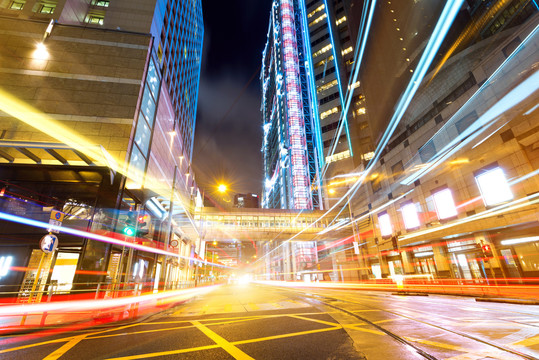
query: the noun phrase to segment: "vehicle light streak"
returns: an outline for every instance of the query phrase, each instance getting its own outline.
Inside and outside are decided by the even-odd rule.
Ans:
[[[510,281],[516,283],[501,286],[482,284],[475,284],[466,279],[436,279],[432,282],[426,278],[409,278],[403,275],[403,288],[398,288],[396,282],[392,279],[379,279],[360,282],[330,282],[326,281],[312,282],[292,282],[272,280],[255,280],[252,282],[265,285],[299,288],[339,289],[358,290],[393,291],[410,291],[428,293],[440,293],[461,295],[465,294],[473,296],[479,296],[492,295],[498,297],[502,296],[513,297],[528,299],[539,299],[539,287],[532,285],[537,279],[522,279],[518,278],[510,279],[495,279],[499,282]],[[518,283],[524,281],[530,281],[531,285],[519,285]],[[324,271],[316,271],[316,273],[321,273]]]
[[[511,186],[519,183],[530,178],[539,174],[539,169],[529,173],[528,174],[516,179],[509,181],[509,185]]]
[[[352,187],[322,216],[310,225],[311,227],[332,211],[344,201],[346,201],[343,207],[347,205],[349,200],[358,190],[361,185],[377,163],[382,153],[390,139],[422,81],[440,46],[464,0],[455,0],[447,2],[429,40],[414,72],[412,78],[399,102],[387,128],[380,141],[377,147],[374,155],[360,177]],[[289,240],[293,239],[301,234],[300,232]]]
[[[47,303],[4,306],[0,312],[3,325],[0,330],[0,334],[12,331],[28,330],[42,325],[48,315],[57,315],[54,325],[59,325],[58,317],[64,321],[64,326],[31,333],[31,335],[12,337],[0,341],[1,346],[10,343],[23,342],[31,339],[79,330],[94,326],[130,318],[135,319],[146,314],[154,313],[156,305],[163,310],[163,306],[170,307],[196,296],[205,294],[221,285],[203,287],[162,292],[158,294],[146,294],[121,298],[102,300],[72,300]],[[31,316],[35,321],[21,326],[21,316]],[[40,321],[41,325],[35,322],[36,317]],[[10,350],[0,350],[1,354]]]
[[[350,200],[359,189],[361,185],[377,163],[383,151],[390,139],[427,72],[436,54],[464,0],[454,0],[447,2],[429,40],[414,72],[412,78],[399,102],[387,128],[380,141],[373,157],[362,174],[352,187],[323,215],[305,228],[262,257],[257,260],[257,262],[261,260],[288,242],[292,240],[314,225],[326,216],[344,201],[343,208],[347,205]],[[364,218],[364,216],[352,221],[355,222]],[[359,61],[355,66],[359,66]],[[392,200],[397,202],[397,199]]]
[[[347,126],[346,118],[349,110],[354,89],[350,87],[350,85],[356,83],[358,76],[371,25],[376,3],[376,0],[372,0],[370,4],[370,8],[368,12],[366,11],[363,12],[358,34],[354,55],[354,72],[349,84],[347,94],[346,92],[345,106],[343,103],[342,89],[340,89],[340,94],[342,110],[340,116],[339,125],[327,155],[330,156],[334,154],[338,143],[335,139],[339,139],[341,135],[343,126]],[[327,162],[322,169],[321,176],[323,178],[328,168]],[[333,58],[336,59],[336,53],[333,49]],[[363,7],[368,8],[369,6],[366,2]],[[330,34],[331,40],[333,40],[332,34]],[[331,26],[328,27],[331,31]],[[338,74],[336,79],[339,79]],[[337,64],[335,64],[335,65],[337,69]],[[340,85],[340,80],[338,84]]]
[[[533,237],[526,237],[513,239],[503,240],[501,242],[502,245],[512,245],[524,243],[531,242],[539,241],[539,236],[535,236]]]
[[[79,151],[95,161],[98,164],[108,167],[116,172],[120,173],[131,179],[136,179],[143,178],[141,171],[131,167],[129,170],[124,166],[117,164],[124,164],[124,160],[119,158],[115,158],[102,147],[95,144],[83,136],[62,125],[59,121],[57,121],[20,100],[0,88],[0,110],[8,114],[34,128],[54,138],[62,143],[61,145],[68,146]],[[170,189],[165,189],[152,186],[152,184],[158,184],[161,182],[147,177],[146,182],[149,189],[166,198],[170,197]],[[182,199],[178,199],[180,204],[185,212],[188,213],[186,208],[191,205]],[[187,217],[192,227],[198,234],[198,230],[190,216]]]
[[[495,134],[506,125],[511,121],[507,121],[502,125],[488,135],[473,146],[472,145],[472,149],[474,149],[478,146],[480,145],[487,140],[493,135]]]
[[[436,159],[429,160],[429,166],[424,168],[412,174],[400,182],[402,185],[409,185],[445,162],[451,156],[480,135],[484,131],[493,124],[495,120],[512,108],[521,103],[535,92],[539,87],[539,72],[537,71],[519,84],[510,89],[506,94],[491,107],[482,114],[477,120],[458,136],[450,141],[435,155]],[[510,60],[516,57],[519,52],[526,47],[539,30],[538,25],[519,45],[511,54],[457,112],[446,123],[429,141],[433,139],[439,134],[447,133],[449,124],[453,124],[456,119],[466,113],[468,109],[488,87],[497,81],[501,81],[498,75],[502,77],[507,74],[512,74],[512,69],[507,69]]]
[[[43,222],[6,213],[0,211],[0,219],[45,229],[50,229],[69,234],[85,238],[89,238],[97,241],[124,246],[152,253],[181,258],[188,260],[197,260],[193,258],[187,257],[168,251],[143,245],[131,243],[110,237],[92,233],[90,232],[64,227],[53,225]],[[198,260],[206,264],[211,264],[204,260]],[[218,266],[226,267],[227,266],[214,264]]]
[[[178,301],[185,300],[196,295],[202,295],[214,290],[221,285],[213,285],[205,287],[168,291],[155,294],[148,294],[119,298],[100,300],[83,300],[28,304],[0,306],[0,316],[14,316],[33,313],[53,312],[64,311],[72,312],[104,309],[108,309],[138,303],[167,299],[174,301]]]
[[[499,206],[495,207],[465,218],[439,226],[399,237],[399,241],[401,241],[449,228],[466,223],[489,217],[500,215],[504,213],[539,203],[539,193],[535,193]]]

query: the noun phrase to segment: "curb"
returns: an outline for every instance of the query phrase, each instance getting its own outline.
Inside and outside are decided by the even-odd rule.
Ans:
[[[395,292],[391,293],[391,295],[404,296],[429,296],[429,294],[428,293],[414,292],[410,292],[405,291],[401,292]]]
[[[539,305],[539,300],[514,299],[504,298],[475,298],[476,303],[477,302],[487,302],[506,303],[511,304],[530,305]]]

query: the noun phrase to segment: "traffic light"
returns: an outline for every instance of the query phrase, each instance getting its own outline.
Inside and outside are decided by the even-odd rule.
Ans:
[[[131,236],[135,236],[136,230],[135,224],[135,220],[136,214],[130,211],[127,215],[127,220],[126,218],[125,223],[122,231],[124,235]]]
[[[489,258],[493,257],[492,249],[490,245],[491,244],[483,244],[481,248],[482,248],[483,254],[485,258]]]
[[[149,228],[147,227],[149,219],[149,215],[145,214],[141,214],[142,215],[139,215],[137,221],[138,219],[137,229],[136,234],[137,232],[137,237],[146,236],[149,232]]]

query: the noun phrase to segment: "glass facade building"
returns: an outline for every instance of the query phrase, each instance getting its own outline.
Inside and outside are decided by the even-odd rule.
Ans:
[[[309,54],[308,39],[305,35],[306,21],[304,10],[298,1],[290,0],[274,1],[271,11],[267,42],[263,54],[261,77],[262,87],[262,107],[264,135],[263,142],[264,171],[265,179],[262,204],[264,208],[305,209],[321,208],[321,194],[319,185],[320,148],[319,125],[316,120],[316,102]]]
[[[75,227],[89,233],[89,237],[62,234],[57,254],[47,257],[46,264],[54,276],[41,278],[42,287],[57,280],[54,268],[69,258],[70,276],[61,279],[66,289],[87,284],[127,282],[159,287],[189,280],[194,269],[188,258],[203,252],[203,244],[189,217],[198,194],[191,166],[204,28],[200,1],[152,0],[148,1],[114,0],[71,0],[52,2],[23,0],[19,1],[0,1],[0,39],[6,46],[6,54],[13,54],[20,48],[20,58],[5,56],[0,74],[2,91],[14,97],[13,103],[32,109],[38,119],[10,116],[1,117],[0,188],[0,212],[20,215],[46,223],[54,210],[65,214],[64,227]],[[0,252],[10,255],[13,266],[28,267],[28,272],[11,273],[0,278],[15,295],[36,272],[31,267],[39,253],[36,241],[43,229],[1,220]],[[152,251],[138,251],[95,239],[91,233],[120,238],[132,243],[134,233],[138,242],[176,254],[167,258]],[[22,234],[17,243],[10,240],[14,233]],[[25,148],[21,153],[13,144],[22,142]],[[7,100],[2,110],[9,112]]]

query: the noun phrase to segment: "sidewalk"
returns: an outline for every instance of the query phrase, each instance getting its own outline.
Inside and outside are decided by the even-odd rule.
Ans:
[[[307,282],[299,281],[295,282],[285,281],[255,281],[259,283],[278,286],[309,288],[342,289],[353,290],[387,291],[397,295],[426,294],[453,295],[459,296],[474,297],[480,301],[490,301],[505,302],[514,301],[511,303],[539,304],[539,285],[506,285],[470,284],[458,283],[450,279],[446,280],[435,280],[434,282],[412,283],[402,283],[398,284],[390,279],[382,279],[363,282]]]

